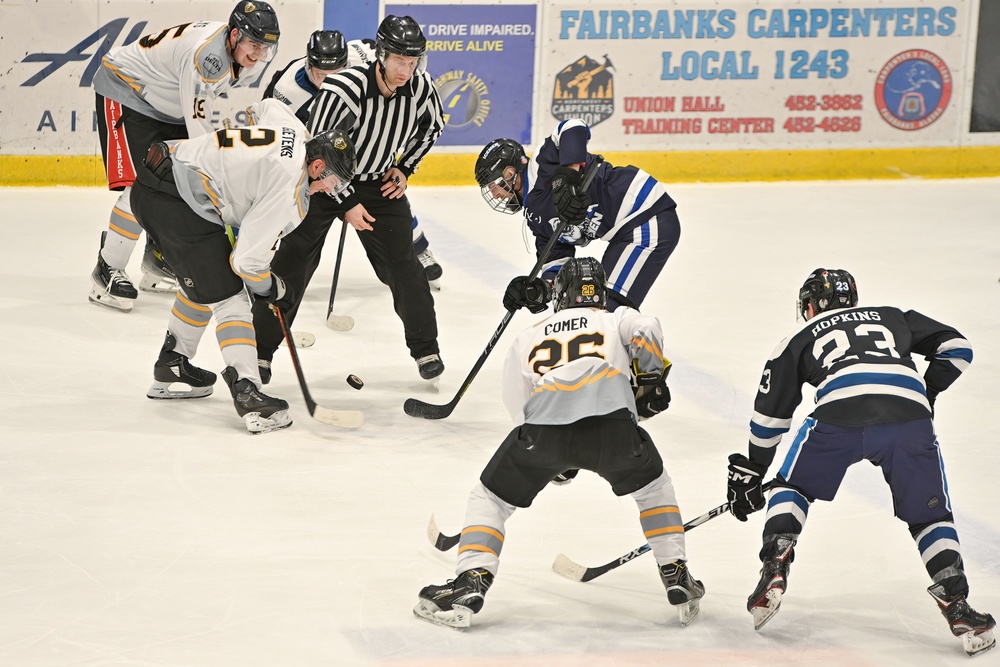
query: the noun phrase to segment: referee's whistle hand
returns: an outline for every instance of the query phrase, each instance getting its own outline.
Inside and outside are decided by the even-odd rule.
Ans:
[[[397,168],[394,167],[389,169],[382,178],[383,182],[381,189],[383,197],[395,199],[401,198],[405,193],[407,186],[407,179],[403,172]]]

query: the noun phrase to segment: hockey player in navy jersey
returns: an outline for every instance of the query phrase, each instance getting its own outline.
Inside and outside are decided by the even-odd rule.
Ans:
[[[761,578],[747,604],[758,630],[779,610],[798,539],[813,501],[833,500],[849,466],[865,459],[880,467],[890,488],[896,516],[906,523],[933,584],[927,589],[970,656],[994,647],[994,617],[974,611],[967,601],[969,592],[940,449],[932,421],[935,399],[954,382],[972,361],[972,348],[958,331],[918,313],[888,306],[860,307],[854,278],[845,270],[815,269],[799,290],[798,311],[807,323],[779,343],[764,368],[750,425],[749,456],[734,454],[729,457],[728,497],[732,513],[741,521],[764,506],[762,483],[782,436],[790,429],[793,413],[801,401],[803,383],[816,387],[816,406],[797,431],[770,493],[763,537]],[[929,363],[921,376],[910,354],[922,355]]]
[[[639,522],[653,552],[669,603],[677,607],[681,623],[687,625],[697,613],[706,588],[692,576],[687,566],[683,524],[670,477],[648,433],[637,425],[637,420],[654,416],[669,406],[662,330],[657,319],[623,306],[612,313],[605,310],[606,278],[600,262],[590,258],[569,258],[555,278],[555,313],[521,333],[511,346],[504,365],[503,399],[516,425],[483,471],[469,498],[454,581],[421,589],[414,614],[436,624],[459,628],[470,626],[472,613],[478,613],[497,572],[505,537],[505,522],[517,508],[527,508],[549,482],[566,482],[580,468],[595,471],[610,483],[616,496],[631,495],[639,509]]]
[[[214,132],[213,110],[217,100],[229,90],[253,82],[276,51],[280,34],[276,13],[269,3],[255,0],[240,0],[230,15],[229,22],[203,21],[174,26],[109,51],[94,79],[98,127],[110,190],[122,191],[111,213],[108,228],[102,235],[98,261],[92,275],[91,303],[130,312],[139,293],[124,270],[142,231],[130,207],[130,191],[150,145],[158,141],[186,139]],[[176,279],[160,252],[148,242],[142,264],[143,277],[138,287],[148,292],[171,292],[177,289]]]
[[[595,158],[587,149],[591,134],[588,125],[582,119],[569,119],[560,123],[529,160],[522,145],[510,139],[496,139],[485,146],[476,162],[475,177],[484,198],[494,210],[512,214],[522,210],[540,254],[562,218],[569,223],[550,255],[541,275],[528,284],[523,276],[516,277],[508,287],[504,307],[525,306],[533,292],[543,291],[565,260],[575,255],[576,250],[599,238],[609,244],[601,260],[608,277],[608,309],[614,311],[620,304],[638,309],[679,241],[680,225],[674,201],[659,182],[641,169],[631,165],[617,168],[604,161],[586,192],[579,192],[583,171]]]

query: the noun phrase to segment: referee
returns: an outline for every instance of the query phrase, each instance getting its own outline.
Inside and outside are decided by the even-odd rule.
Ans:
[[[423,269],[412,248],[412,213],[405,193],[408,179],[444,130],[442,105],[431,76],[420,68],[427,42],[418,24],[410,16],[389,16],[380,23],[376,39],[376,62],[347,68],[327,77],[313,103],[308,126],[313,135],[333,127],[345,131],[357,149],[357,173],[350,186],[337,197],[314,197],[302,224],[282,240],[271,264],[274,271],[285,278],[297,300],[284,314],[290,326],[306,288],[319,263],[322,245],[335,218],[341,218],[355,228],[379,280],[391,289],[395,311],[403,323],[406,343],[423,379],[437,378],[444,371],[437,340],[438,333],[434,303]],[[267,369],[282,338],[281,325],[263,302],[254,305],[254,324],[257,335],[259,364]]]

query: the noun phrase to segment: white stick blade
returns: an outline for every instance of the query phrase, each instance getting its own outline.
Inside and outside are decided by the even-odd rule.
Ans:
[[[552,568],[554,572],[568,579],[579,582],[582,581],[586,568],[583,566],[574,562],[563,554],[559,554],[554,561]]]
[[[434,515],[432,514],[429,520],[427,528],[427,537],[431,544],[436,546],[437,539],[440,532],[435,519]]]
[[[300,349],[311,347],[316,343],[316,336],[309,332],[292,332],[292,337],[295,347]]]
[[[342,331],[348,331],[354,328],[355,323],[353,318],[349,316],[331,314],[328,317],[327,322],[327,326],[333,330]]]
[[[330,409],[317,405],[316,409],[312,416],[317,420],[326,424],[343,428],[357,428],[361,426],[363,422],[363,413],[359,411],[335,410]]]

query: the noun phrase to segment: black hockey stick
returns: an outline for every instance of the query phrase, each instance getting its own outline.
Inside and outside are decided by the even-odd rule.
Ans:
[[[287,345],[306,405],[311,416],[322,423],[345,428],[357,428],[363,423],[363,415],[360,411],[340,410],[334,410],[318,405],[313,399],[308,389],[293,340],[286,323],[283,314],[279,308],[271,306],[278,317]]]
[[[333,314],[334,301],[338,284],[348,224],[345,219],[342,224],[336,261],[333,276],[328,306],[328,314],[326,323],[329,328],[340,331],[344,331],[351,330],[354,326],[354,321],[352,317],[344,315],[337,316]]]
[[[409,397],[404,403],[403,409],[407,415],[427,419],[443,419],[451,414],[469,387],[489,356],[513,317],[515,310],[508,310],[477,361],[454,397],[449,403],[442,405],[432,404]],[[560,221],[527,277],[526,284],[534,279],[548,260],[549,254],[568,224],[566,220]],[[594,154],[594,159],[587,168],[580,189],[585,191],[592,181],[603,161],[603,156]]]
[[[613,570],[650,551],[650,545],[646,543],[613,561],[597,567],[586,567],[571,560],[562,553],[557,556],[552,567],[554,572],[573,581],[588,582]],[[686,532],[721,515],[729,512],[731,503],[727,502],[684,524],[684,528]],[[768,491],[776,482],[772,481],[763,485],[762,491]]]

